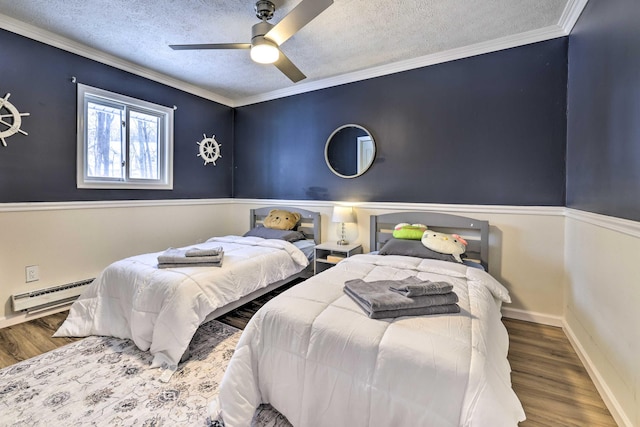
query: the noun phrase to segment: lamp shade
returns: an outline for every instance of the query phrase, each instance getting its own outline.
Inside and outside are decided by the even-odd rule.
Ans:
[[[356,223],[356,217],[352,207],[342,206],[334,206],[332,216],[332,222],[345,223]]]

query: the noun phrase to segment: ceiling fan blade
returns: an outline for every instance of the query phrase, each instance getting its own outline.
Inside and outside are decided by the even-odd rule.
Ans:
[[[172,49],[177,50],[187,50],[210,49],[251,49],[251,43],[221,43],[219,44],[198,44],[176,45],[169,45]]]
[[[306,78],[306,76],[287,58],[281,50],[280,52],[279,59],[273,64],[294,83],[295,83]]]
[[[264,36],[279,45],[287,40],[321,13],[333,3],[333,0],[302,0],[297,6],[269,31]]]

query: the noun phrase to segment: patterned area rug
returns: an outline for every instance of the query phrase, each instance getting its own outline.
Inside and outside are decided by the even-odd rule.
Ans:
[[[0,426],[141,426],[148,427],[171,426],[207,426],[218,425],[208,418],[207,405],[217,394],[218,386],[240,336],[240,330],[216,321],[212,321],[200,326],[191,343],[189,360],[181,364],[168,383],[159,382],[157,369],[149,369],[152,358],[149,352],[142,352],[131,341],[109,337],[90,337],[0,370]],[[262,405],[256,412],[251,426],[290,427],[289,421],[268,405]]]

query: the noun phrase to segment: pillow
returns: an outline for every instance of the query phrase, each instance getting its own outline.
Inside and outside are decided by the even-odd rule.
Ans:
[[[250,230],[244,234],[244,237],[260,237],[266,239],[275,239],[284,240],[288,242],[294,242],[300,240],[302,240],[306,238],[302,232],[293,230],[283,230],[267,228],[262,226],[258,226]]]
[[[483,265],[477,262],[476,262],[469,260],[463,259],[463,264],[469,267],[471,267],[483,270],[484,271],[486,271]]]
[[[380,255],[401,255],[422,258],[432,259],[455,262],[457,263],[456,259],[451,254],[444,254],[433,251],[425,247],[420,241],[391,238],[391,239],[386,242],[379,252]]]
[[[420,240],[423,234],[427,229],[426,225],[420,224],[416,224],[400,223],[395,226],[393,232],[393,237],[399,239]]]
[[[295,246],[302,251],[310,262],[313,262],[314,255],[315,251],[316,241],[309,239],[299,240],[291,243]]]

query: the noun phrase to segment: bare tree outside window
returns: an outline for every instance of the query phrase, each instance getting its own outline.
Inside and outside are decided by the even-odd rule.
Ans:
[[[122,134],[121,127],[123,111],[121,109],[90,102],[88,105],[88,143],[87,147],[88,163],[89,167],[88,176],[114,178],[122,178],[123,173],[122,168]]]
[[[77,176],[78,188],[173,189],[173,127],[174,109],[81,84],[78,84],[78,167]]]
[[[159,121],[158,117],[138,112],[132,112],[130,116],[130,151],[129,156],[130,160],[129,173],[132,178],[147,179],[158,179],[158,131]]]

